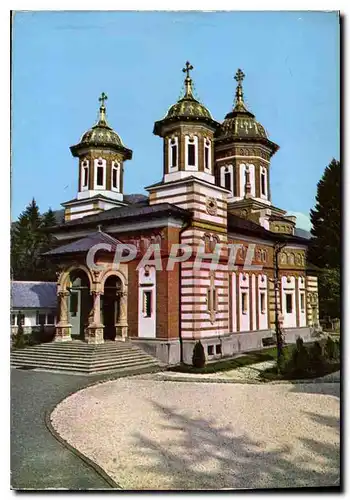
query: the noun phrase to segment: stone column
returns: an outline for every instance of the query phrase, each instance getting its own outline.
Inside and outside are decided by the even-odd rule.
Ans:
[[[127,292],[125,291],[120,294],[120,305],[118,323],[116,326],[116,331],[118,331],[121,336],[121,338],[124,342],[126,339],[128,330],[127,315]]]
[[[62,291],[58,293],[59,307],[59,321],[56,325],[56,331],[54,341],[58,342],[67,341],[72,341],[71,334],[71,326],[68,321],[68,298],[70,294],[68,291]]]
[[[104,329],[104,325],[101,322],[101,315],[100,311],[101,303],[101,297],[102,291],[92,291],[90,292],[93,297],[93,312],[91,316],[91,321],[85,331],[85,342],[92,344],[100,344],[104,343],[103,333]]]

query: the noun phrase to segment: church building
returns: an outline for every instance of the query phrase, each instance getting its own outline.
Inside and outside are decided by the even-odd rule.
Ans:
[[[287,342],[294,342],[299,335],[308,340],[318,323],[318,297],[317,280],[307,262],[308,240],[296,235],[296,219],[272,204],[270,187],[271,159],[280,147],[271,140],[244,101],[243,87],[244,73],[239,69],[234,77],[237,83],[233,106],[222,121],[216,121],[194,94],[191,72],[194,67],[187,62],[183,71],[185,75],[183,95],[154,126],[153,133],[159,137],[163,146],[163,163],[155,183],[145,188],[149,195],[124,195],[124,172],[132,158],[132,152],[108,123],[106,113],[106,94],[100,96],[99,121],[69,150],[77,160],[77,197],[62,204],[65,210],[64,222],[50,229],[56,240],[55,248],[46,254],[59,268],[57,283],[58,307],[55,342],[67,342],[77,338],[89,344],[124,341],[134,343],[166,364],[191,363],[194,344],[200,339],[209,360],[260,347],[274,334],[277,312]],[[114,260],[119,247],[120,262]],[[143,265],[146,254],[151,258]]]

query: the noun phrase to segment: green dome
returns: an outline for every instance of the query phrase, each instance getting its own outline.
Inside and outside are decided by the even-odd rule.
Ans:
[[[202,104],[193,97],[188,96],[181,99],[176,103],[170,107],[165,117],[165,118],[180,117],[188,118],[189,117],[203,117],[213,119],[208,109]]]
[[[94,126],[82,135],[80,142],[81,145],[94,146],[106,146],[110,145],[123,146],[121,139],[117,133],[109,126],[100,122]]]
[[[106,118],[106,109],[103,101],[108,98],[103,92],[100,98],[101,104],[99,111],[99,120],[94,126],[83,134],[79,143],[70,148],[73,155],[78,157],[81,150],[92,147],[104,147],[113,149],[124,154],[127,159],[131,159],[132,151],[125,147],[120,137],[108,124]]]
[[[268,135],[265,129],[256,119],[253,113],[250,112],[246,107],[243,96],[242,82],[245,76],[243,72],[239,69],[236,74],[235,78],[238,84],[236,89],[235,100],[233,110],[226,115],[224,120],[216,130],[215,139],[216,143],[232,141],[232,140],[243,141],[256,141],[268,145],[272,150],[274,152],[278,150],[278,146],[268,139]]]
[[[175,121],[202,121],[215,128],[218,126],[218,122],[214,121],[208,109],[193,96],[193,84],[192,80],[189,76],[189,71],[194,67],[187,62],[183,71],[187,73],[185,80],[185,95],[170,107],[164,118],[162,120],[155,122],[154,133],[158,135],[162,135],[162,126]]]

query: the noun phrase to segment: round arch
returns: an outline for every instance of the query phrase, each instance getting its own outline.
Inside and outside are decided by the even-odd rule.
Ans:
[[[70,276],[72,272],[80,270],[84,272],[87,276],[89,281],[90,289],[91,291],[93,288],[93,279],[91,274],[88,268],[85,266],[81,264],[76,264],[78,265],[73,265],[66,269],[62,271],[58,279],[58,291],[62,291],[60,292],[66,291],[69,285],[70,281]]]

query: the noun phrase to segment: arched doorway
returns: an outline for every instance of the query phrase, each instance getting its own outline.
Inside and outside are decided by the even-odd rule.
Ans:
[[[121,298],[123,290],[122,280],[117,275],[111,275],[106,280],[104,284],[104,292],[102,297],[102,307],[101,305],[102,315],[101,319],[104,326],[104,340],[115,340],[117,335],[119,336],[118,325],[120,321],[121,305]]]
[[[71,325],[71,337],[74,339],[84,340],[85,330],[89,323],[89,316],[90,316],[93,304],[90,292],[90,283],[87,274],[81,269],[77,269],[70,272],[69,277],[69,285],[66,289],[69,291],[68,312],[68,321]]]

